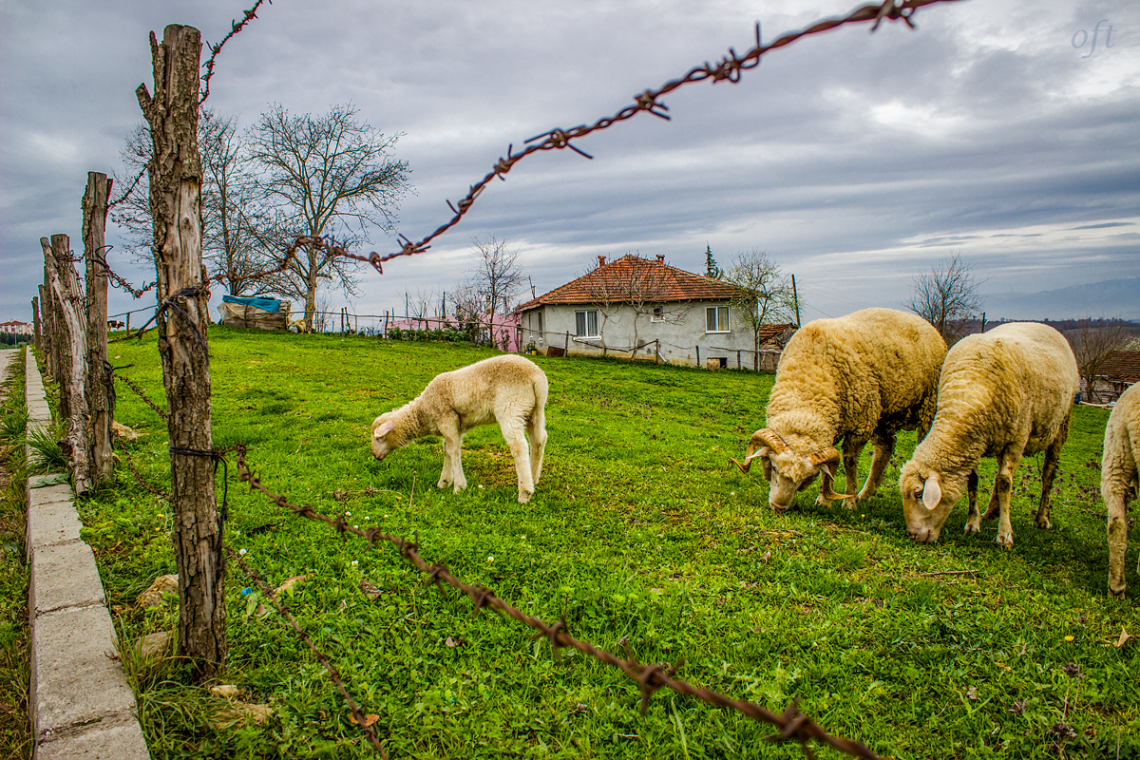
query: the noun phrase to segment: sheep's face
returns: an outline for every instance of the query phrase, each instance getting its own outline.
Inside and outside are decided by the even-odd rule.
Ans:
[[[394,425],[390,419],[391,413],[385,413],[375,419],[371,427],[371,447],[372,453],[376,460],[383,460],[390,452],[398,447],[394,441],[392,435]]]
[[[810,486],[818,476],[821,468],[812,464],[809,458],[788,449],[780,454],[770,450],[767,456],[761,458],[764,474],[769,483],[769,505],[779,512],[788,509],[796,493]]]
[[[943,473],[911,460],[904,465],[900,477],[899,487],[903,498],[903,509],[909,535],[920,543],[935,543],[950,513],[961,494],[962,484],[946,477]]]

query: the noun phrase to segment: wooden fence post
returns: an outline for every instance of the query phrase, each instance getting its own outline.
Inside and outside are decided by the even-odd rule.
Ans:
[[[52,343],[53,339],[53,329],[49,281],[45,260],[44,277],[44,283],[38,286],[40,308],[42,324],[41,329],[40,359],[43,363],[45,374],[50,376],[52,372],[52,364],[51,360],[53,349]]]
[[[53,381],[57,384],[59,395],[59,411],[62,418],[68,418],[70,405],[69,388],[63,381],[69,361],[67,354],[68,347],[59,294],[59,289],[56,283],[59,275],[50,239],[43,236],[40,240],[45,262],[45,275],[44,279],[47,299],[50,304],[51,320],[51,354],[49,363],[49,373]]]
[[[144,83],[135,92],[150,129],[154,153],[148,164],[157,284],[156,326],[169,414],[168,424],[171,456],[171,504],[174,516],[174,544],[179,580],[179,651],[195,660],[199,676],[211,679],[226,660],[224,572],[219,514],[216,510],[212,445],[208,333],[208,296],[202,259],[201,212],[202,170],[197,141],[199,111],[200,31],[190,26],[168,25],[161,44],[150,34],[155,94],[151,97]]]
[[[68,235],[56,234],[50,238],[41,238],[41,244],[54,267],[51,282],[58,308],[56,321],[63,333],[61,342],[65,348],[61,353],[64,358],[60,366],[58,380],[61,392],[61,412],[67,419],[68,431],[64,440],[72,476],[72,485],[76,495],[87,491],[91,484],[88,438],[88,407],[86,394],[87,376],[87,338],[83,314],[84,296],[71,258]],[[66,409],[63,403],[65,387],[67,399]]]
[[[41,326],[39,304],[39,296],[32,298],[31,302],[33,315],[34,333],[34,340],[33,344],[37,352],[42,352],[41,335]]]
[[[104,173],[88,172],[88,181],[82,203],[83,213],[83,239],[86,259],[87,323],[88,402],[91,428],[90,450],[91,454],[90,474],[94,484],[106,483],[112,478],[114,465],[112,457],[111,426],[114,396],[107,361],[107,294],[108,284],[105,248],[105,224],[108,207],[108,200],[113,182]]]

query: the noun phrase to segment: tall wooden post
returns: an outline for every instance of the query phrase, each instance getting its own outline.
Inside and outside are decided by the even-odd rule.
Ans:
[[[109,196],[113,182],[104,173],[88,172],[88,181],[82,203],[83,217],[83,239],[85,251],[87,296],[87,325],[88,401],[91,432],[90,444],[91,478],[96,485],[112,479],[114,463],[112,458],[111,425],[114,413],[113,404],[114,394],[109,385],[112,381],[107,369],[107,298],[108,280],[106,272],[105,227]]]
[[[798,299],[794,274],[791,277],[793,293],[793,297],[796,319],[796,324],[797,328],[801,326],[800,319],[800,313]]]
[[[62,328],[61,355],[58,377],[61,399],[61,412],[67,419],[68,431],[64,440],[72,477],[72,485],[76,494],[83,494],[91,486],[87,394],[87,339],[83,293],[70,256],[68,235],[56,234],[49,239],[41,238],[41,244],[54,267],[51,283],[57,306],[57,325]],[[63,402],[66,388],[66,407]]]
[[[200,32],[189,26],[166,26],[161,44],[150,34],[155,92],[152,98],[144,83],[135,92],[150,129],[154,153],[148,165],[159,308],[156,322],[169,414],[168,426],[171,449],[172,503],[180,601],[179,652],[196,660],[200,676],[210,679],[226,659],[224,573],[213,475],[208,336],[208,301],[202,257],[201,214],[202,170],[198,147]]]
[[[33,316],[34,334],[34,340],[33,344],[37,352],[42,351],[41,334],[41,327],[39,303],[38,296],[32,298],[31,303]]]
[[[38,286],[42,327],[40,354],[40,359],[43,363],[44,374],[51,376],[53,371],[52,359],[53,355],[53,342],[54,334],[53,315],[51,307],[51,294],[48,273],[48,268],[45,261],[43,284]]]
[[[59,395],[59,411],[62,418],[67,419],[70,414],[70,388],[64,380],[70,360],[66,326],[62,313],[62,306],[59,295],[61,289],[58,283],[59,271],[50,239],[43,236],[40,240],[45,262],[45,281],[46,295],[51,307],[51,354],[49,364],[49,372],[53,381],[57,384]]]

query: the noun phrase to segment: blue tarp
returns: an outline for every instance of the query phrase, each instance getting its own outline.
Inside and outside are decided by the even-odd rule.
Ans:
[[[280,312],[281,300],[264,297],[238,297],[227,295],[222,295],[223,302],[247,305],[272,313],[276,313]]]

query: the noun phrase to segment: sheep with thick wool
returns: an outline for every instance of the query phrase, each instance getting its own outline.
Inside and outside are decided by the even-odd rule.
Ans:
[[[461,462],[462,437],[472,428],[497,422],[513,456],[518,482],[518,503],[528,503],[540,476],[547,435],[545,430],[544,409],[548,394],[548,384],[544,372],[531,361],[517,355],[504,355],[487,359],[457,370],[441,373],[430,382],[419,396],[400,408],[380,415],[372,423],[371,449],[376,460],[383,460],[390,452],[424,436],[439,434],[444,438],[444,462],[438,488],[453,485],[453,493],[465,489],[467,485]]]
[[[788,509],[795,494],[823,474],[818,503],[827,507],[832,499],[845,499],[850,506],[875,494],[894,449],[897,431],[918,429],[921,438],[934,415],[937,381],[946,349],[944,340],[928,322],[912,314],[875,307],[835,319],[819,319],[801,327],[783,350],[767,408],[767,427],[752,434],[743,464],[732,460],[746,474],[752,459],[760,457],[765,477],[769,482],[769,504],[777,511]],[[856,497],[858,457],[868,440],[875,442],[872,462],[865,484]],[[846,476],[846,494],[836,494],[831,487],[841,458]],[[842,455],[834,446],[842,439]]]
[[[1049,499],[1059,455],[1068,433],[1071,408],[1079,383],[1077,364],[1068,342],[1056,329],[1037,323],[1008,323],[986,333],[964,337],[947,354],[939,382],[936,414],[932,426],[900,473],[900,487],[908,533],[920,543],[935,543],[947,518],[965,488],[968,492],[969,511],[965,532],[978,533],[981,520],[999,516],[996,543],[1009,548],[1014,544],[1009,514],[1014,475],[1022,458],[1044,451],[1040,501],[1036,519],[1039,528],[1049,528]],[[993,490],[986,515],[980,515],[977,506],[978,463],[981,457],[993,457],[998,461]]]
[[[1133,495],[1140,493],[1140,384],[1132,386],[1121,395],[1109,418],[1105,435],[1101,475],[1101,493],[1107,509],[1107,528],[1109,551],[1109,591],[1114,596],[1123,598],[1126,586],[1124,566],[1128,526],[1126,510],[1130,487]]]

